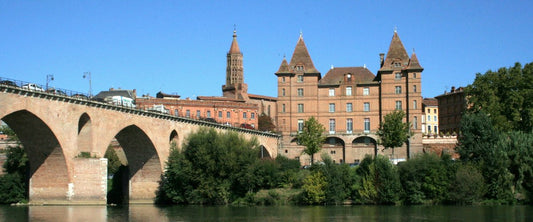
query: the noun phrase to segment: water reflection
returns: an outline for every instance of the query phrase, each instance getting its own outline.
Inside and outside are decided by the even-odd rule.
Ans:
[[[99,206],[32,206],[26,207],[0,206],[0,221],[140,221],[252,221],[256,222],[265,221],[524,221],[533,221],[533,207],[529,206],[316,206],[300,207],[294,206],[260,207],[198,206],[171,206],[159,207],[151,205],[129,205],[113,207]]]

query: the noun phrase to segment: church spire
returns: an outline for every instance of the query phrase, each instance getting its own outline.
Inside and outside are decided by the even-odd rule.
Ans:
[[[226,83],[223,87],[223,92],[230,91],[234,92],[237,88],[243,88],[238,86],[244,84],[243,67],[243,55],[240,50],[237,41],[237,36],[235,28],[233,34],[233,40],[229,51],[227,54],[226,82]]]
[[[233,39],[230,49],[228,53],[231,54],[241,53],[238,45],[237,38],[236,29],[234,29],[233,34]]]

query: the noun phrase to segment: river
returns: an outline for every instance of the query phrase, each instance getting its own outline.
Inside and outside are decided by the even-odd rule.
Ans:
[[[268,206],[240,207],[218,206],[171,206],[159,207],[151,205],[136,205],[109,207],[103,206],[0,206],[0,221],[118,221],[227,221],[252,221],[256,222],[267,221],[521,221],[526,222],[533,221],[533,206],[311,206],[307,207],[297,206]]]

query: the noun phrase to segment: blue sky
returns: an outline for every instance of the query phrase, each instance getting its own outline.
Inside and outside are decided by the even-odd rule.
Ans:
[[[183,97],[221,96],[221,87],[225,82],[226,55],[231,43],[234,24],[237,28],[239,46],[244,55],[244,74],[251,93],[277,97],[277,84],[275,74],[285,54],[289,60],[301,31],[316,68],[325,76],[330,67],[361,66],[366,65],[375,74],[378,69],[380,52],[387,52],[395,27],[410,56],[414,48],[421,64],[425,69],[422,75],[422,93],[424,97],[434,97],[454,86],[464,86],[473,82],[476,73],[511,66],[516,62],[525,63],[533,62],[533,1],[274,1],[14,1],[0,0],[0,76],[45,85],[47,74],[53,74],[55,78],[49,85],[87,93],[89,87],[88,80],[82,78],[84,72],[92,72],[92,94],[111,88],[137,89],[138,93],[154,95],[160,91],[179,94]]]

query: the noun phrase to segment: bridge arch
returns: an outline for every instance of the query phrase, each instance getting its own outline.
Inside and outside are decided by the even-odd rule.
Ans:
[[[177,148],[179,147],[179,135],[176,130],[173,130],[170,134],[169,138],[170,148],[174,147]]]
[[[79,152],[87,152],[91,153],[93,151],[92,149],[93,139],[92,130],[92,122],[90,117],[87,113],[83,113],[79,118],[78,123],[78,130],[77,139]]]
[[[259,156],[261,159],[266,158],[273,158],[268,150],[264,145],[260,145],[259,148]]]
[[[153,203],[155,197],[155,193],[158,187],[162,171],[162,164],[155,146],[149,137],[142,129],[135,125],[129,125],[118,132],[115,137],[122,148],[126,157],[128,165],[126,175],[128,179],[123,181],[124,182],[123,186],[127,195],[124,200],[131,203]]]
[[[2,120],[15,132],[23,146],[28,157],[29,163],[29,198],[30,202],[57,201],[63,201],[70,196],[69,187],[70,179],[67,161],[60,142],[53,131],[45,121],[33,113],[27,110],[19,110],[2,117]]]

